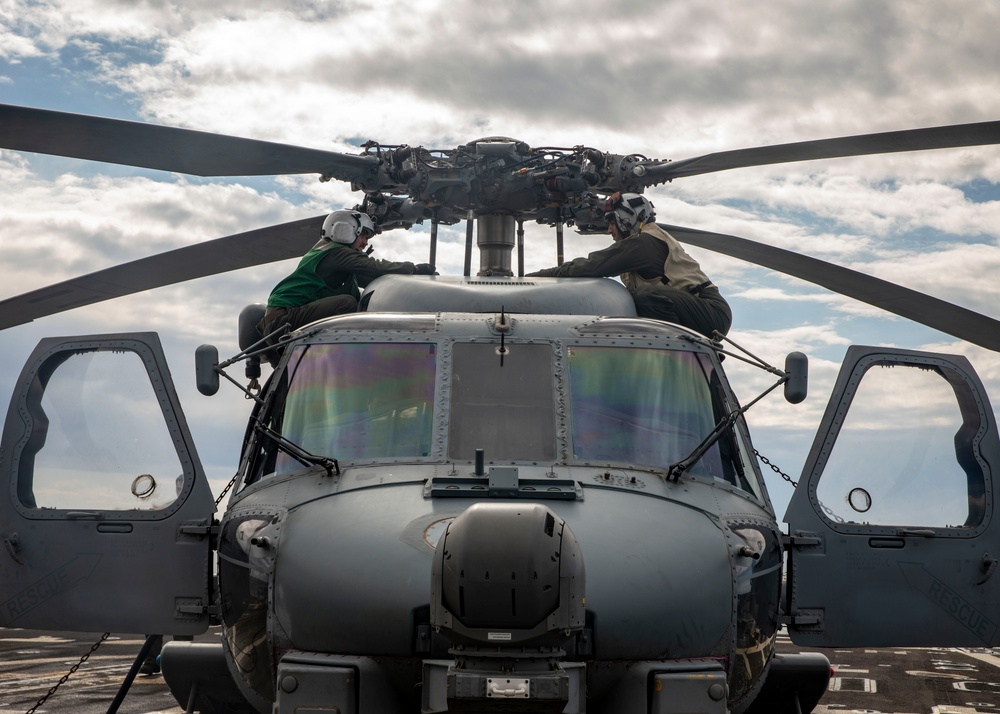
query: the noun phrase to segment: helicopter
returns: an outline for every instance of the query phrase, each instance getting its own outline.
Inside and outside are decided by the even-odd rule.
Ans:
[[[604,198],[695,175],[765,164],[1000,143],[1000,122],[946,126],[743,149],[670,162],[585,147],[536,147],[498,135],[444,150],[367,142],[356,155],[42,109],[0,105],[0,147],[204,176],[242,176],[314,173],[364,193],[358,205],[384,232],[430,222],[430,263],[435,264],[437,226],[467,222],[463,276],[382,276],[367,286],[358,312],[324,319],[281,336],[277,350],[254,331],[264,307],[250,304],[240,316],[240,353],[224,361],[210,344],[194,355],[198,391],[211,396],[227,379],[253,402],[227,509],[219,518],[158,339],[154,332],[44,338],[16,382],[0,445],[0,475],[9,482],[0,504],[0,626],[194,635],[221,623],[221,643],[169,642],[161,653],[164,678],[180,705],[202,712],[717,712],[810,711],[826,689],[830,663],[822,654],[778,654],[774,643],[782,626],[801,647],[998,645],[1000,525],[995,525],[992,473],[1000,462],[1000,438],[985,388],[966,357],[875,346],[851,346],[781,527],[768,495],[743,414],[778,386],[792,404],[807,396],[808,360],[796,352],[775,368],[724,338],[637,316],[630,293],[613,279],[523,277],[523,222],[554,226],[561,262],[563,228],[605,233]],[[0,328],[142,290],[300,255],[317,240],[322,215],[155,255],[0,301]],[[833,264],[732,236],[661,223],[678,240],[782,271],[993,350],[1000,348],[1000,322],[937,299]],[[746,361],[774,375],[772,388],[743,405],[723,370],[724,357]],[[863,450],[867,422],[897,420],[899,436],[921,426],[916,446]],[[886,415],[884,394],[921,389],[936,395],[929,413]],[[906,496],[909,490],[933,495],[931,507]],[[244,363],[247,387],[225,370]],[[481,264],[472,276],[473,242]],[[273,368],[261,387],[264,361]]]

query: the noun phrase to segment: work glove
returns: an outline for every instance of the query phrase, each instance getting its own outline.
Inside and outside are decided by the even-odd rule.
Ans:
[[[436,275],[437,273],[434,266],[428,263],[423,263],[419,264],[416,264],[414,270],[414,275]]]

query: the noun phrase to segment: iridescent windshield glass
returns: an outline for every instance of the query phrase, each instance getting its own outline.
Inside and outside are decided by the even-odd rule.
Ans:
[[[572,432],[571,439],[573,459],[578,460],[666,467],[687,457],[713,428],[715,422],[709,382],[695,354],[688,352],[633,348],[574,346],[569,349]],[[695,474],[723,476],[717,444],[690,471]]]
[[[328,456],[344,461],[400,457],[422,457],[430,455],[437,348],[431,344],[346,343],[309,345],[297,349],[288,366],[289,384],[281,427],[283,436],[316,455]],[[295,468],[298,463],[282,455],[278,460],[277,473]]]

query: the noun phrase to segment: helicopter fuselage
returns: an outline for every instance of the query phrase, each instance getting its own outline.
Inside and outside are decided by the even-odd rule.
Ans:
[[[0,444],[0,468],[10,491],[0,502],[5,557],[0,559],[0,622],[3,626],[195,635],[220,618],[222,643],[168,642],[160,655],[165,679],[178,701],[195,711],[483,712],[791,712],[812,710],[830,682],[829,660],[818,654],[774,652],[779,624],[801,647],[996,646],[997,544],[993,474],[1000,459],[1000,435],[982,383],[964,356],[856,345],[849,350],[779,531],[741,414],[764,395],[740,406],[722,370],[722,346],[677,325],[634,317],[632,298],[619,283],[604,279],[384,277],[368,285],[362,311],[307,325],[276,346],[282,355],[252,410],[229,508],[216,524],[214,501],[154,332],[46,338],[35,348],[16,384]],[[804,396],[807,375],[803,356],[791,353],[783,371],[763,364],[794,404]],[[198,387],[209,394],[227,367],[204,345],[195,356]],[[901,395],[935,395],[918,414]],[[869,449],[867,424],[892,423]],[[272,357],[271,345],[242,354]]]
[[[667,478],[667,467],[687,457],[721,417],[738,407],[712,345],[681,327],[642,319],[501,313],[365,313],[318,322],[291,339],[251,421],[237,490],[221,523],[219,575],[227,655],[247,698],[262,710],[276,699],[282,712],[310,688],[288,683],[357,677],[363,711],[422,706],[425,712],[478,706],[489,697],[546,705],[546,677],[561,676],[558,711],[613,711],[651,701],[668,680],[730,710],[753,697],[768,663],[778,627],[781,551],[779,531],[741,420],[679,479]],[[576,594],[568,595],[567,577],[547,583],[543,565],[569,552],[568,535],[548,553],[551,534],[534,536],[526,510],[537,506],[575,538]],[[464,546],[476,571],[449,576],[433,560],[461,554]],[[544,624],[569,596],[582,614],[568,626]],[[313,455],[337,459],[336,470],[280,449],[275,434]],[[461,532],[455,525],[473,505],[492,513]],[[490,694],[488,682],[502,675],[519,683]],[[485,544],[468,542],[484,530],[490,531]]]

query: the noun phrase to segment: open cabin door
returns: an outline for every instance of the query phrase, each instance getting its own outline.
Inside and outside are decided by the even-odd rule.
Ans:
[[[788,550],[789,632],[793,641],[803,646],[996,646],[1000,640],[1000,572],[1000,526],[997,522],[993,476],[1000,468],[1000,447],[994,415],[980,380],[965,357],[880,348],[851,346],[797,487],[785,516],[792,542]]]
[[[137,633],[194,634],[204,631],[208,623],[212,497],[179,404],[156,333],[133,334],[44,339],[35,349],[16,384],[0,444],[0,593],[0,626],[83,631],[111,631]]]

